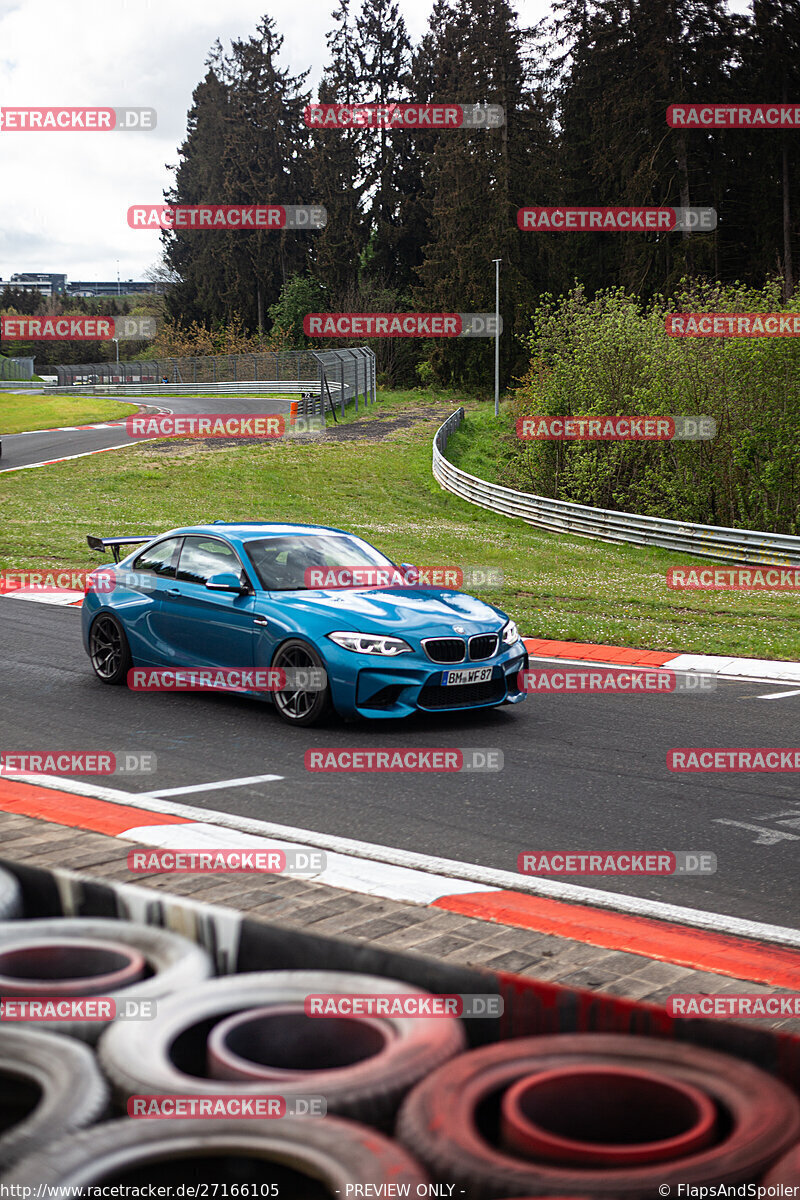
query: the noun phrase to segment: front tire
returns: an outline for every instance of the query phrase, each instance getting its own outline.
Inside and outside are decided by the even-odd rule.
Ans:
[[[330,709],[330,689],[327,683],[324,690],[308,691],[301,689],[288,690],[280,692],[276,691],[273,695],[274,704],[278,714],[286,723],[296,726],[309,726],[318,722]],[[325,669],[325,665],[321,657],[313,647],[301,639],[290,639],[279,647],[272,661],[272,668],[285,670],[294,669]]]
[[[103,611],[94,620],[89,631],[89,656],[96,675],[104,684],[117,685],[125,683],[133,662],[127,638],[123,628],[117,618]]]

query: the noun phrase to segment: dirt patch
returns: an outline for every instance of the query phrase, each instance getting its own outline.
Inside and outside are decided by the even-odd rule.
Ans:
[[[377,443],[388,439],[391,435],[431,421],[443,422],[453,411],[452,405],[441,409],[431,409],[396,417],[373,417],[336,426],[330,417],[324,433],[303,435],[288,439],[292,443],[319,443],[363,441]],[[262,445],[265,439],[259,438],[176,438],[182,446],[213,448],[237,446]],[[172,440],[151,445],[150,449],[155,452],[166,452],[175,448]]]

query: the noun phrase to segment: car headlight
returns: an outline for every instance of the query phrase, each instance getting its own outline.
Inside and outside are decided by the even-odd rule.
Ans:
[[[505,645],[510,646],[514,644],[520,640],[520,636],[515,622],[511,619],[503,628],[501,632],[501,637],[502,641]]]
[[[357,653],[387,656],[394,656],[407,652],[412,652],[412,647],[406,642],[400,638],[384,635],[363,634],[352,632],[338,631],[326,635],[340,647]]]

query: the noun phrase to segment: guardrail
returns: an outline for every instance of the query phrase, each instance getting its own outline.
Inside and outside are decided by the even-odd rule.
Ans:
[[[441,487],[476,505],[554,532],[621,544],[651,545],[704,557],[763,565],[800,566],[800,537],[690,523],[611,510],[605,510],[527,493],[480,479],[454,466],[444,456],[449,436],[463,423],[464,411],[462,406],[446,420],[436,433],[433,444],[433,474]]]
[[[72,394],[78,391],[95,394],[134,395],[152,394],[157,395],[262,394],[272,393],[277,395],[311,393],[319,395],[323,387],[319,380],[291,381],[262,380],[264,381],[222,382],[200,385],[196,384],[162,383],[76,383],[67,386],[47,385],[47,393]],[[338,396],[342,389],[340,384],[331,381],[327,388]],[[352,399],[353,385],[344,384],[345,399]]]

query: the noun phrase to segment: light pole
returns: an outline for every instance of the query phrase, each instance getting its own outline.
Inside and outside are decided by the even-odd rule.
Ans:
[[[495,416],[499,416],[499,270],[502,259],[492,259],[496,267],[496,276],[495,317],[496,321],[495,330]]]

